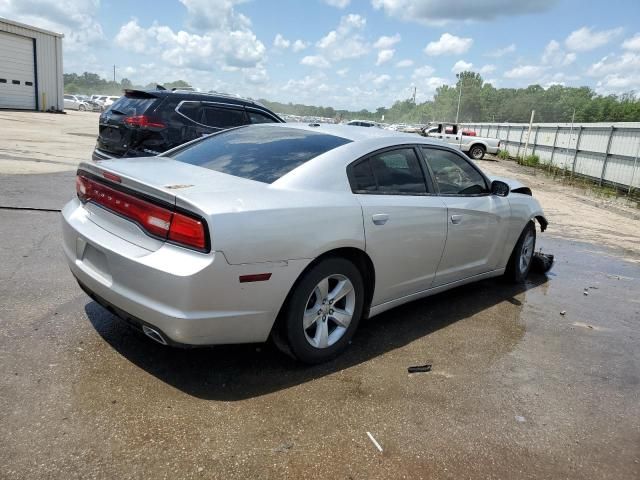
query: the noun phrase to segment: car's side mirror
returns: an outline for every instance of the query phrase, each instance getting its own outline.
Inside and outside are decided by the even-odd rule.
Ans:
[[[510,188],[508,184],[502,181],[498,180],[494,180],[491,184],[491,194],[498,196],[505,197],[510,193]]]

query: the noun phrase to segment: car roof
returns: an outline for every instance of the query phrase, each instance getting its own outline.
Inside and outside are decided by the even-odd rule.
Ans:
[[[276,126],[279,128],[292,128],[317,132],[336,136],[344,138],[354,142],[369,140],[388,140],[390,145],[397,143],[411,143],[442,144],[440,141],[415,134],[382,129],[362,128],[357,126],[344,124],[295,123],[285,123],[283,124],[268,124],[271,126]]]
[[[203,100],[210,101],[222,101],[226,103],[233,103],[245,106],[253,106],[268,110],[265,106],[253,100],[229,94],[216,92],[203,92],[175,89],[177,90],[145,89],[133,89],[129,90],[125,90],[125,93],[141,93],[153,96],[160,97],[178,96],[185,99]]]

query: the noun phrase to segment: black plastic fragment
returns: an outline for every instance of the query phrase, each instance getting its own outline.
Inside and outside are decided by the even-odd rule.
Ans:
[[[408,367],[408,373],[423,373],[431,371],[433,365],[429,364],[424,364],[426,365],[418,366],[412,366]]]
[[[550,254],[545,254],[541,252],[534,252],[532,259],[531,270],[537,273],[545,273],[549,271],[552,267],[554,262],[554,255]]]

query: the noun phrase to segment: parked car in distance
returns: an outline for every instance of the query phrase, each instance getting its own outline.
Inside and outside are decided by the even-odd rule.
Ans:
[[[110,158],[156,155],[194,139],[225,129],[253,123],[278,123],[283,122],[277,115],[258,103],[233,96],[186,91],[152,90],[128,90],[99,118],[99,133],[96,146],[92,156],[93,160],[102,160]]]
[[[90,111],[92,110],[92,106],[87,102],[78,96],[77,95],[65,94],[64,97],[64,108],[69,110]]]
[[[277,345],[305,363],[328,361],[347,347],[362,317],[372,317],[398,305],[477,280],[503,275],[511,281],[523,283],[529,272],[535,247],[537,220],[543,232],[548,224],[530,189],[513,180],[491,179],[456,148],[428,138],[378,129],[333,125],[273,123],[238,127],[201,138],[154,157],[80,163],[76,180],[77,196],[62,209],[63,244],[69,267],[85,293],[159,343],[178,346],[262,342],[272,337]]]
[[[364,120],[353,120],[348,122],[345,124],[351,126],[372,127],[376,127],[380,128],[380,125],[376,122]]]
[[[103,100],[105,109],[106,109],[110,108],[113,104],[115,102],[120,98],[122,97],[118,96],[105,96],[105,97],[101,99]]]
[[[474,131],[472,136],[466,133],[456,124],[446,124],[442,123],[434,126],[427,126],[422,131],[421,135],[441,139],[450,144],[455,145],[472,158],[476,160],[482,159],[486,153],[497,154],[500,148],[500,140],[491,138],[477,136]]]
[[[104,104],[97,101],[91,98],[90,96],[86,95],[77,95],[78,98],[88,104],[90,112],[91,111],[95,111],[100,112],[104,110]]]

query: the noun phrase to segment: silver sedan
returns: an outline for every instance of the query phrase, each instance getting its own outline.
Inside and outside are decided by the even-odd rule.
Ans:
[[[523,282],[530,269],[536,238],[536,220],[544,231],[548,222],[529,188],[511,180],[490,178],[459,150],[440,141],[381,129],[361,129],[340,125],[264,124],[236,128],[190,142],[159,156],[80,163],[76,179],[77,195],[63,210],[64,249],[71,271],[83,289],[96,301],[160,343],[176,346],[263,342],[272,337],[276,344],[303,362],[318,363],[334,357],[347,346],[362,318],[373,316],[401,304],[477,280],[503,275],[516,282]]]

